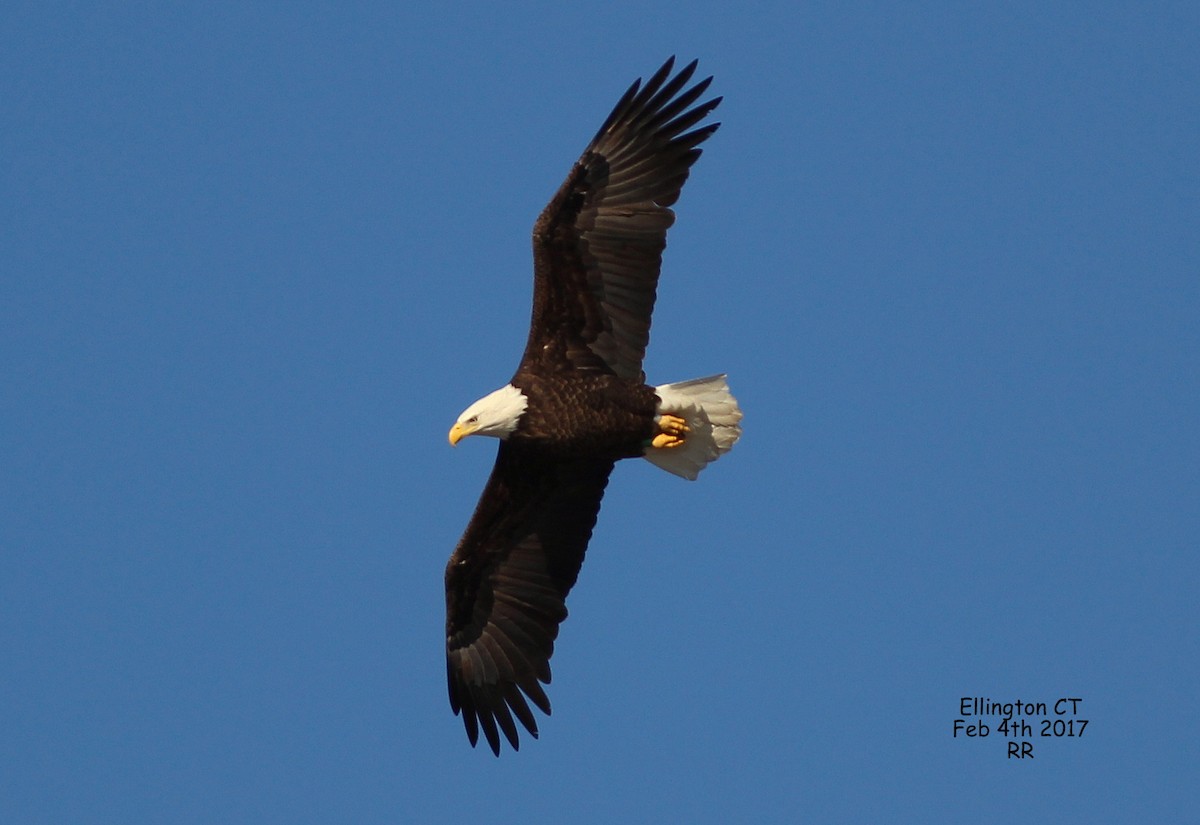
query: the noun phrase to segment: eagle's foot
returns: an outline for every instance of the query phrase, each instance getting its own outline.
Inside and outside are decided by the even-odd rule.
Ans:
[[[655,448],[674,448],[683,444],[690,430],[685,419],[669,414],[662,414],[658,420],[659,433],[652,438],[651,445]]]

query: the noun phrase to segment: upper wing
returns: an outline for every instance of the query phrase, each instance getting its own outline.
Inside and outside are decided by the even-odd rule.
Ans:
[[[551,706],[539,682],[551,682],[549,662],[560,623],[566,618],[565,599],[577,577],[613,465],[613,461],[545,462],[502,441],[493,471],[468,527],[446,568],[447,630],[447,669],[450,703],[456,715],[461,712],[470,742],[476,745],[480,725],[493,751],[499,756],[498,726],[514,749],[519,747],[514,715],[536,739],[538,728],[525,696],[548,715]]]
[[[715,122],[688,132],[720,103],[720,97],[692,106],[711,82],[711,76],[680,93],[695,71],[696,60],[668,80],[675,59],[671,57],[643,87],[637,80],[621,99],[536,222],[533,233],[535,276],[532,325],[521,369],[537,364],[549,371],[566,367],[610,372],[631,380],[642,380],[641,367],[648,339],[666,233],[674,220],[672,209],[692,165],[702,153],[697,147],[720,126]]]

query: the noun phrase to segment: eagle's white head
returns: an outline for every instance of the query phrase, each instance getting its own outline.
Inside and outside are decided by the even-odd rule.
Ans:
[[[510,383],[473,403],[461,414],[449,433],[450,444],[455,445],[462,439],[471,435],[485,435],[504,439],[516,429],[520,418],[528,406],[528,400],[522,392]]]

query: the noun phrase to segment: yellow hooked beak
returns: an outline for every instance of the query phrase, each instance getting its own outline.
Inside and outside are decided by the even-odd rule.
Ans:
[[[471,430],[459,423],[455,423],[449,432],[449,442],[451,446],[457,446],[459,441],[471,434]]]

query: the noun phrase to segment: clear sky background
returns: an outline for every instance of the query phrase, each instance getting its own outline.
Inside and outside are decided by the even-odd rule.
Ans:
[[[203,3],[6,3],[0,38],[0,821],[7,823],[761,822],[1184,822],[1196,813],[1200,499],[1200,6],[1180,3],[631,3],[599,4]],[[445,433],[464,406],[509,379],[524,344],[530,303],[530,226],[621,92],[673,53],[714,75],[722,124],[685,188],[670,237],[647,368],[654,383],[726,371],[746,413],[744,440],[693,484],[634,461],[617,468],[554,658],[553,714],[517,754],[470,749],[444,689],[442,570],[488,476],[496,444],[476,438],[451,451]],[[1033,718],[1033,760],[1008,759],[1005,736],[952,737],[962,696],[1045,702],[1078,696],[1083,737],[1046,738]]]

